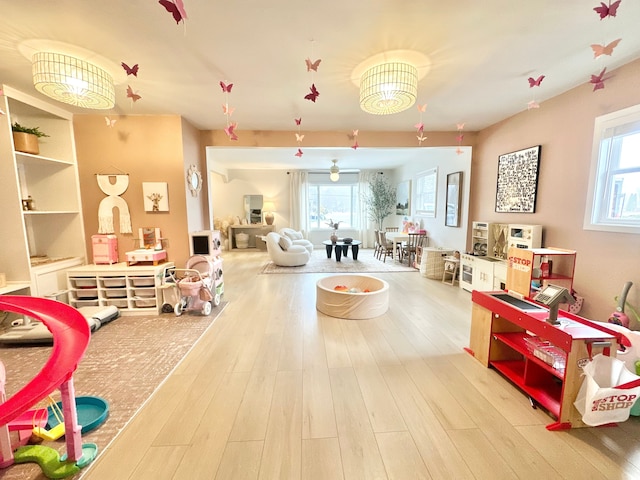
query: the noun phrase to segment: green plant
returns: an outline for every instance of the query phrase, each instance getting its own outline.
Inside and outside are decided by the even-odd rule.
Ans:
[[[396,189],[387,182],[381,175],[377,175],[374,179],[369,182],[369,191],[364,194],[363,197],[368,215],[369,219],[375,222],[379,230],[383,230],[383,222],[386,217],[391,215],[396,205]]]
[[[27,127],[23,126],[16,122],[12,124],[12,131],[16,132],[20,132],[30,134],[32,134],[40,138],[41,137],[48,137],[50,136],[44,133],[39,130],[39,127]]]

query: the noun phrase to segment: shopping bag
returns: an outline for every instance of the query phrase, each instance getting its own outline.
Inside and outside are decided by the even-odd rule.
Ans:
[[[574,404],[581,414],[584,423],[591,426],[595,426],[624,421],[628,419],[631,408],[640,394],[640,376],[636,375],[627,369],[623,361],[605,355],[599,354],[583,367],[583,382]]]

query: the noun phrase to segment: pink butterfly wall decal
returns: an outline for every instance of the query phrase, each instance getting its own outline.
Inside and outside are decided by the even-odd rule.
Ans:
[[[302,118],[298,118],[294,119],[297,126],[300,126],[301,124]]]
[[[137,77],[137,74],[139,69],[139,65],[135,64],[133,67],[129,67],[126,63],[122,62],[121,65],[124,69],[128,76],[129,75],[133,75]]]
[[[308,57],[305,61],[307,69],[307,71],[311,71],[312,70],[316,72],[317,72],[318,67],[321,62],[321,59],[319,59],[314,62],[312,62]]]
[[[359,149],[359,145],[357,141],[357,139],[351,147],[352,149],[357,150],[358,147]]]
[[[459,146],[456,150],[456,154],[458,155],[462,155],[460,154],[464,153],[462,149]]]
[[[591,78],[590,83],[594,84],[593,91],[594,91],[605,88],[604,82],[609,78],[604,78],[604,76],[606,72],[606,67],[597,75],[591,75]]]
[[[142,97],[132,90],[132,89],[128,84],[127,89],[127,98],[131,98],[134,103],[141,99]]]
[[[171,13],[173,17],[177,24],[184,19],[178,7],[174,2],[167,0],[159,0],[159,2],[167,11],[167,12]]]
[[[621,40],[620,38],[613,41],[607,45],[593,44],[592,43],[591,47],[594,53],[594,58],[597,58],[602,55],[607,55],[611,56],[614,48],[616,48]]]
[[[295,156],[300,158],[301,156],[302,158],[303,152],[300,148],[299,149],[298,147],[296,154],[295,152]]]
[[[183,19],[187,19],[187,15],[186,11],[184,7],[184,4],[182,0],[175,0],[176,7],[178,10]]]
[[[304,98],[311,101],[315,103],[317,98],[319,95],[319,93],[315,86],[315,84],[311,84],[313,85],[310,88],[311,93],[307,94]]]
[[[235,134],[235,129],[238,125],[235,123],[231,123],[231,124],[227,126],[224,130],[230,140],[238,141],[238,137],[236,133]]]
[[[417,109],[422,113],[426,111],[427,104],[423,104],[421,105],[417,105]]]
[[[535,79],[531,77],[528,78],[529,86],[531,88],[535,86],[540,86],[540,85],[542,81],[545,77],[544,75],[540,75],[537,79]]]
[[[456,124],[457,128],[457,130],[463,130],[465,125],[465,123],[460,123],[462,124]]]
[[[230,93],[232,89],[233,85],[234,84],[228,84],[228,85],[221,81],[219,83],[221,87],[223,92],[228,93]]]
[[[464,138],[464,134],[460,133],[456,138],[456,139],[458,142],[462,142]]]
[[[535,109],[539,108],[539,104],[533,100],[528,102],[527,107],[528,110]]]
[[[222,104],[222,109],[224,114],[230,116],[232,115],[235,110],[235,107],[229,107],[228,104]]]
[[[414,128],[416,128],[419,133],[422,133],[424,129],[424,124],[421,122],[420,122],[416,124],[415,123]]]
[[[618,0],[612,3],[610,1],[608,5],[603,2],[600,2],[600,6],[593,8],[594,11],[599,14],[601,20],[609,16],[616,17],[618,7],[620,6],[621,0]]]
[[[109,117],[105,116],[105,121],[107,126],[111,128],[114,126],[117,121],[117,119],[110,119]]]

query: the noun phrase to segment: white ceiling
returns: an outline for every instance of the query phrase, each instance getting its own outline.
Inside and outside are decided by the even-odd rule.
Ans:
[[[416,107],[392,116],[372,116],[359,110],[358,89],[351,79],[352,71],[366,58],[388,50],[411,49],[428,56],[431,65],[428,73],[419,83],[418,104],[429,104],[422,118],[426,131],[455,131],[456,124],[465,122],[465,131],[476,131],[524,110],[531,99],[540,102],[586,82],[606,66],[609,71],[640,57],[640,37],[637,33],[640,7],[638,0],[622,0],[615,17],[601,20],[594,10],[599,0],[538,0],[532,1],[478,0],[363,0],[310,2],[286,0],[221,2],[209,0],[183,0],[188,19],[179,25],[157,1],[110,0],[102,2],[82,0],[0,0],[3,5],[0,21],[0,82],[38,96],[32,85],[30,61],[19,51],[23,42],[36,39],[60,42],[88,49],[113,64],[140,65],[137,79],[116,66],[116,107],[108,115],[153,114],[178,114],[200,129],[224,129],[227,120],[221,106],[225,100],[219,81],[235,85],[228,97],[239,137],[243,130],[296,130],[294,119],[302,117],[301,131],[412,131],[421,117]],[[611,56],[594,57],[590,44],[607,44],[618,38],[623,38]],[[320,93],[316,103],[303,99],[313,82]],[[305,58],[322,60],[317,72],[307,72]],[[143,98],[134,104],[125,96],[128,84]],[[546,75],[540,87],[530,88],[526,78]],[[616,88],[614,77],[606,83],[606,88]]]

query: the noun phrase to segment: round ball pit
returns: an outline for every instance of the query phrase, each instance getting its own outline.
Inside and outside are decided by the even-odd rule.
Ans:
[[[329,316],[353,320],[373,318],[382,315],[388,310],[389,302],[389,283],[375,277],[364,275],[335,275],[323,278],[318,281],[316,287],[316,306],[317,310]],[[356,288],[360,292],[338,291],[334,290],[337,285],[343,285],[349,288]]]

